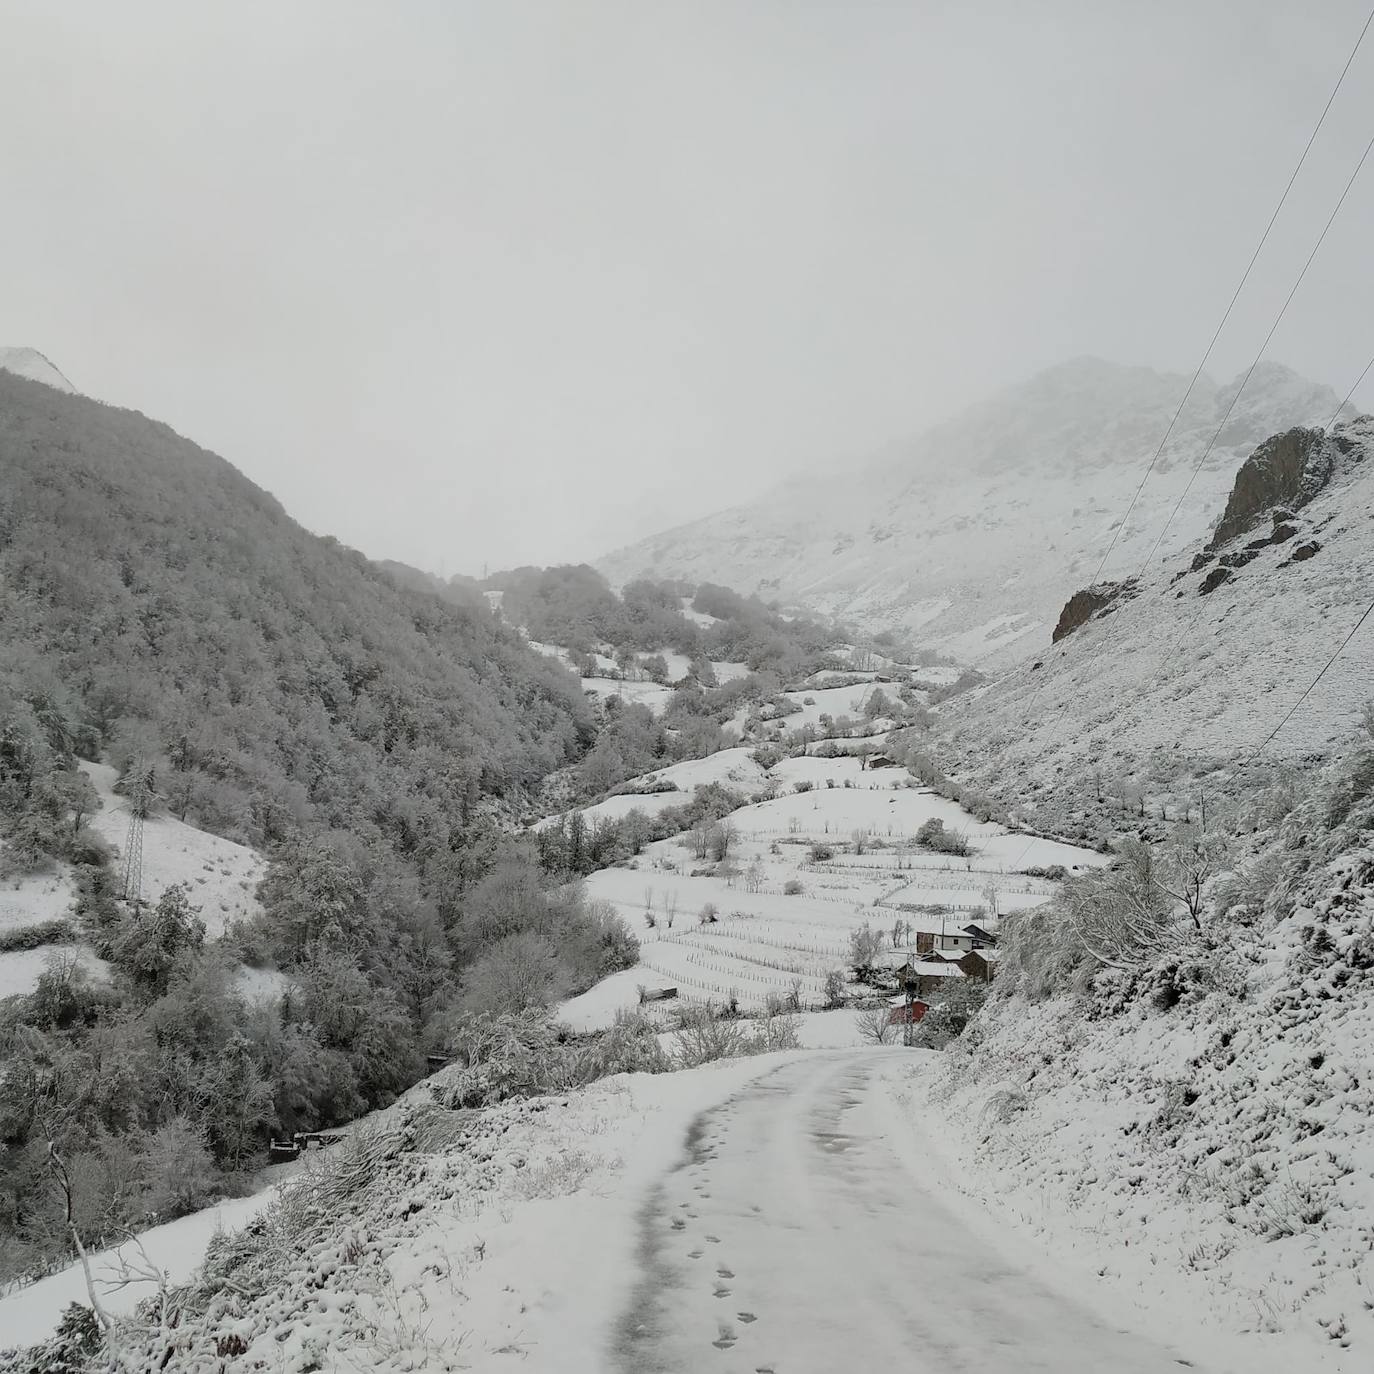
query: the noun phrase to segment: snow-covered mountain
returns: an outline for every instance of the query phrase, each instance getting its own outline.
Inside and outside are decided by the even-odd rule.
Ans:
[[[1374,417],[1338,424],[1332,432],[1292,430],[1261,445],[1238,473],[1219,534],[1158,565],[1135,586],[1095,589],[1100,610],[991,685],[948,704],[941,721],[944,757],[961,775],[996,795],[1019,797],[1023,819],[1070,833],[1098,790],[1152,797],[1177,814],[1198,778],[1209,775],[1212,794],[1248,785],[1235,766],[1265,746],[1257,766],[1324,759],[1345,746],[1374,692],[1374,618],[1358,625],[1374,597]],[[1349,635],[1349,642],[1319,681],[1318,674]]]
[[[65,392],[75,392],[76,388],[71,383],[43,354],[32,348],[0,346],[0,368],[20,376],[41,382]]]
[[[874,629],[905,627],[922,642],[965,660],[1009,661],[1043,646],[1066,596],[1092,578],[1188,385],[1186,377],[1082,358],[1054,367],[940,425],[877,463],[830,477],[792,481],[758,501],[661,534],[607,556],[599,566],[615,582],[646,574],[715,582],[808,606]],[[1338,395],[1276,363],[1256,368],[1168,529],[1162,552],[1185,548],[1205,532],[1223,503],[1236,469],[1260,440],[1292,426],[1327,424],[1340,404]],[[1222,386],[1203,376],[1198,382],[1114,549],[1106,575],[1134,571],[1144,560],[1236,395],[1240,378]]]

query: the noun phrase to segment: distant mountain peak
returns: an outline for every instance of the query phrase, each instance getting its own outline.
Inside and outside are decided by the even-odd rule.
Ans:
[[[0,346],[0,370],[5,370],[20,376],[46,384],[64,392],[75,393],[76,389],[60,370],[42,353],[33,348]]]

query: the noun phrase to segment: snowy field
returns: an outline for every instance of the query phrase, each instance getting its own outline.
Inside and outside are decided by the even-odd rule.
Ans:
[[[603,701],[618,697],[625,703],[643,705],[656,715],[661,714],[673,694],[673,688],[650,681],[629,681],[616,678],[587,677],[580,680],[583,690]]]
[[[558,1014],[577,1030],[607,1027],[618,1011],[639,1005],[639,988],[677,987],[680,998],[722,1004],[732,997],[747,1011],[795,995],[805,1007],[820,1007],[827,972],[846,968],[852,931],[867,923],[888,932],[900,921],[904,931],[888,955],[899,962],[920,933],[952,933],[974,918],[995,929],[998,914],[1039,904],[1054,894],[1058,884],[1019,872],[1027,866],[1096,866],[1105,861],[1099,854],[978,822],[959,806],[913,784],[904,770],[863,770],[856,758],[786,758],[766,774],[742,748],[676,767],[683,781],[717,777],[739,787],[739,770],[755,770],[749,785],[784,787],[783,795],[744,806],[727,817],[734,838],[725,866],[698,859],[687,836],[649,844],[633,865],[600,870],[586,879],[587,896],[612,903],[640,940],[640,964],[562,1005]],[[965,859],[934,853],[915,844],[916,831],[932,818],[965,835],[973,852]],[[832,858],[812,858],[815,845],[830,848]],[[586,814],[606,814],[603,803]]]
[[[697,788],[714,782],[752,796],[768,788],[770,775],[754,761],[751,749],[743,747],[725,749],[701,759],[689,759],[628,781],[624,786],[631,789],[665,787],[669,790],[620,793],[596,804],[578,809],[589,821],[608,818],[619,819],[636,808],[652,815],[661,810],[686,805]],[[548,825],[559,817],[551,817],[539,822],[538,826]]]

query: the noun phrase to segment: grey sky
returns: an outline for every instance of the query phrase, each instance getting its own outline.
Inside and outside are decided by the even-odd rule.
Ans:
[[[1367,0],[1006,0],[831,0],[308,3],[100,3],[0,0],[0,343],[39,347],[84,391],[163,418],[272,489],[303,522],[373,553],[455,571],[584,557],[753,494],[784,474],[857,458],[1045,365],[1082,353],[1191,371],[1367,14]],[[1374,162],[1372,158],[1269,353],[1344,392],[1374,350]],[[1245,367],[1374,127],[1374,34],[1370,35],[1211,369],[1218,378]]]

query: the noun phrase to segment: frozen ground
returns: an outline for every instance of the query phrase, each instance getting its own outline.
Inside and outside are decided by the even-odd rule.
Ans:
[[[912,1113],[910,1091],[932,1064],[926,1052],[869,1048],[814,1050],[723,1062],[672,1075],[614,1077],[578,1093],[467,1113],[426,1110],[424,1084],[391,1117],[412,1123],[408,1144],[321,1226],[297,1233],[295,1265],[266,1291],[210,1285],[171,1332],[124,1335],[132,1359],[174,1372],[217,1370],[227,1344],[243,1368],[400,1371],[453,1368],[595,1374],[712,1370],[823,1374],[852,1365],[858,1342],[866,1367],[1067,1374],[1156,1373],[1185,1366],[1221,1374],[1341,1368],[1318,1352],[1233,1334],[1194,1304],[1112,1286],[1072,1249],[1035,1241],[981,1209],[946,1156],[940,1124]]]

